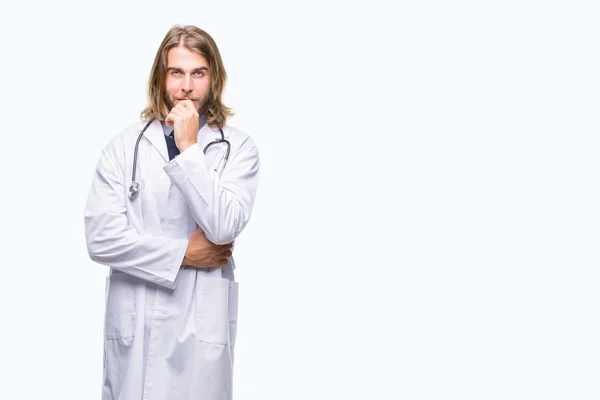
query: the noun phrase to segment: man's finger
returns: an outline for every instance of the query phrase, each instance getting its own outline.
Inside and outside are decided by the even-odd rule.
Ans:
[[[167,126],[173,126],[175,122],[173,116],[170,114],[168,114],[165,119],[165,122]]]
[[[180,100],[179,103],[170,111],[176,111],[180,113],[181,115],[186,116],[190,114],[191,114],[190,109],[188,103],[192,101],[189,100]]]
[[[174,110],[176,109],[172,109],[166,117],[165,119],[165,123],[169,126],[173,126],[180,117],[180,115]]]
[[[229,254],[233,251],[229,248],[222,248],[218,253],[218,254],[222,254],[223,255],[229,253]]]
[[[192,100],[188,99],[184,99],[186,100],[182,100],[177,104],[180,105],[187,110],[192,111],[196,111]]]
[[[170,116],[174,119],[175,119],[179,118],[183,116],[182,114],[182,110],[181,110],[176,107],[175,107],[171,109],[168,116]]]

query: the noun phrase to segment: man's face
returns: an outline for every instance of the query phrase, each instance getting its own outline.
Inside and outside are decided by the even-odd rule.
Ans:
[[[166,102],[169,109],[178,104],[180,100],[191,99],[199,113],[204,105],[210,88],[210,73],[206,59],[198,53],[194,52],[182,47],[174,47],[168,51],[167,56],[166,95]]]

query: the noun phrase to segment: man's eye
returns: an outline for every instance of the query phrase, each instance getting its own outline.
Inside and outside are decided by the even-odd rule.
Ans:
[[[203,71],[196,71],[195,74],[197,76],[204,76],[205,72]]]
[[[171,71],[171,74],[174,75],[180,75],[180,71]]]

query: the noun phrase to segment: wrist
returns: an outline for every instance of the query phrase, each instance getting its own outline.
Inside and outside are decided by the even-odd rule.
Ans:
[[[179,148],[180,152],[182,152],[186,150],[188,148],[195,144],[196,143],[195,139],[194,141],[188,140],[190,141],[183,141],[180,146]]]

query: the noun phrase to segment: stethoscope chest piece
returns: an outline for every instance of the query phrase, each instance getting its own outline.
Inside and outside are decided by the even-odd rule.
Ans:
[[[129,198],[132,199],[136,198],[138,195],[140,191],[140,186],[138,182],[135,181],[134,180],[129,188]]]

